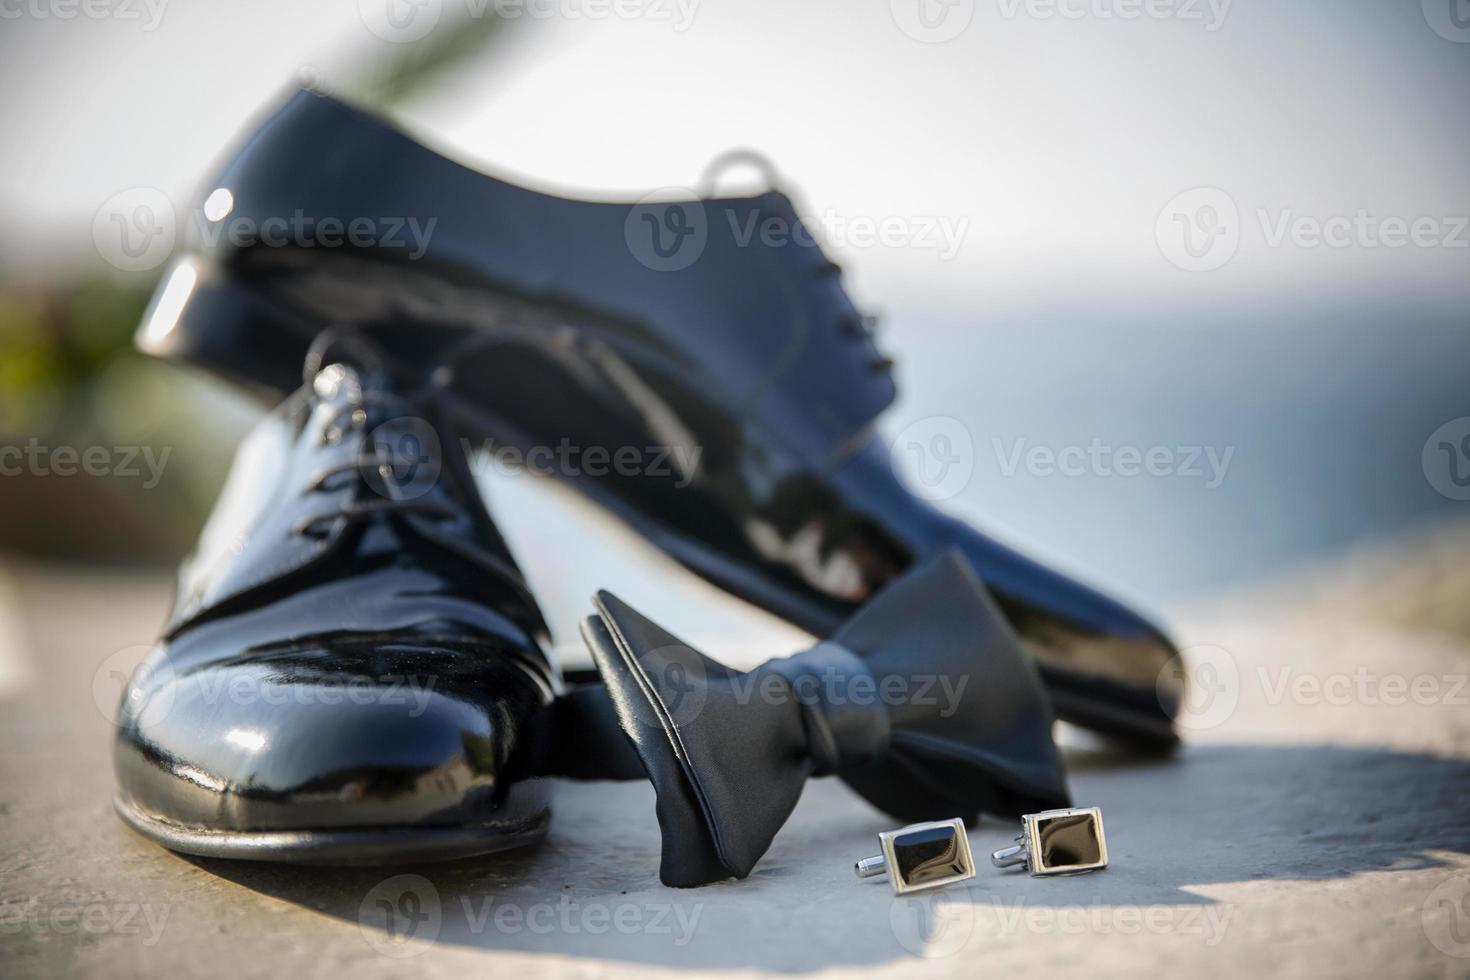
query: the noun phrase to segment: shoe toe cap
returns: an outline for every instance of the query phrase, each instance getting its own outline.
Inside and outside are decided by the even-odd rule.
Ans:
[[[135,674],[124,696],[115,754],[120,803],[149,818],[204,831],[322,830],[360,827],[451,826],[505,818],[510,807],[533,805],[524,793],[515,794],[509,773],[530,716],[545,701],[545,694],[526,672],[508,663],[475,663],[475,683],[466,683],[465,656],[446,651],[421,650],[385,671],[381,655],[362,661],[320,655],[237,658],[189,670],[176,669],[161,648]]]

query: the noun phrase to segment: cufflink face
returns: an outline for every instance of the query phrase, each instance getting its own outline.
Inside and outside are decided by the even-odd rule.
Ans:
[[[955,819],[918,824],[879,834],[884,860],[895,894],[902,895],[945,886],[973,878],[975,871],[968,840],[962,819]]]
[[[1024,818],[1030,874],[1039,875],[1067,874],[1102,869],[1109,864],[1101,814],[1097,807],[1048,811],[1029,815]]]

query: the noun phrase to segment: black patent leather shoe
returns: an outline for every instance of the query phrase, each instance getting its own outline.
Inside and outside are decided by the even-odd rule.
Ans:
[[[181,574],[175,607],[162,639],[130,681],[120,711],[115,749],[116,809],[132,827],[168,848],[200,856],[328,863],[450,858],[504,849],[537,840],[547,828],[548,785],[528,768],[560,678],[543,651],[544,624],[508,550],[476,494],[457,439],[450,436],[431,396],[412,396],[385,371],[376,353],[349,339],[314,348],[306,385],[265,418],[242,445],[221,498]]]
[[[527,448],[572,445],[584,453],[633,451],[645,466],[568,468],[563,474],[703,577],[819,635],[827,635],[878,590],[917,563],[953,547],[973,565],[1037,662],[1059,717],[1153,747],[1174,745],[1172,721],[1180,696],[1171,642],[1139,613],[1033,561],[935,509],[902,486],[872,427],[896,393],[888,366],[841,286],[839,270],[804,231],[785,195],[629,204],[580,202],[539,193],[463,168],[379,120],[314,92],[299,92],[264,123],[207,189],[193,244],[165,279],[138,335],[142,349],[194,363],[253,386],[286,391],[302,354],[324,323],[348,323],[369,333],[403,365],[453,364],[457,413],[472,434]]]

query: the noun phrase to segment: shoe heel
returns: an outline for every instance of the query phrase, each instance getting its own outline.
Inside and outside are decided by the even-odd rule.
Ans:
[[[133,339],[138,349],[147,354],[194,364],[232,381],[274,396],[300,386],[299,374],[285,366],[302,362],[316,332],[298,314],[270,302],[259,292],[244,285],[219,264],[191,253],[176,259],[158,285]]]

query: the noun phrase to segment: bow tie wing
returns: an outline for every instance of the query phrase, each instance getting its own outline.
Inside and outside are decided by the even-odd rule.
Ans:
[[[746,877],[792,811],[811,770],[800,706],[787,697],[767,697],[767,674],[737,672],[699,653],[609,593],[600,592],[595,599],[598,615],[583,621],[583,636],[606,684],[624,734],[631,740],[657,793],[657,813],[663,840],[660,878],[669,887],[692,887],[732,877]]]
[[[1071,805],[1063,765],[1052,737],[1052,708],[1037,673],[1005,619],[965,559],[949,551],[893,582],[843,625],[832,641],[860,656],[883,690],[890,721],[889,749],[881,758],[840,768],[839,775],[870,802],[900,819],[921,820],[974,815],[981,810],[1010,816]]]

